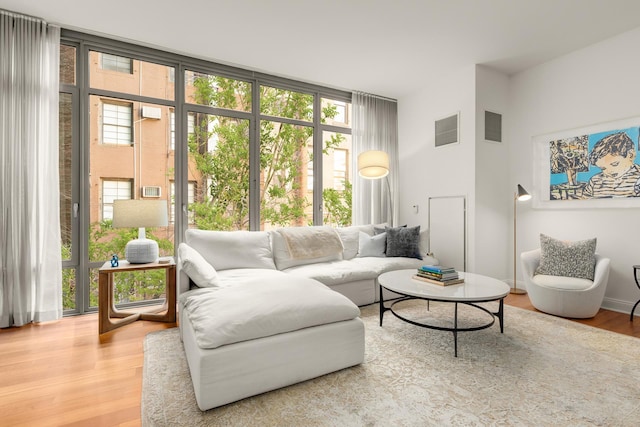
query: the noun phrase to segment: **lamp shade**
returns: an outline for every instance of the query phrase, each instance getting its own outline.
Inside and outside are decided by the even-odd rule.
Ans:
[[[387,153],[383,151],[372,150],[363,152],[358,157],[358,171],[360,176],[366,179],[378,179],[387,176],[389,172],[389,159]]]
[[[115,200],[113,207],[113,221],[112,226],[115,228],[139,228],[138,238],[128,242],[125,248],[125,256],[128,262],[135,264],[156,262],[159,256],[159,247],[156,241],[146,238],[145,227],[160,227],[168,225],[167,202],[163,200]]]
[[[532,196],[519,184],[517,186],[517,195],[516,197],[518,201],[525,201],[530,200]]]
[[[112,226],[116,228],[162,227],[168,225],[167,204],[166,200],[136,200],[128,199],[126,200],[115,200],[113,206],[113,221]]]

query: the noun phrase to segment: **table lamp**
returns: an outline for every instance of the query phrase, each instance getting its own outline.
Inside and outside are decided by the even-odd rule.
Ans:
[[[162,227],[168,225],[167,204],[166,200],[140,200],[125,199],[121,200],[115,200],[113,206],[113,221],[112,226],[115,228],[139,228],[138,238],[128,242],[125,248],[125,257],[128,262],[134,264],[138,264],[156,262],[159,257],[159,248],[157,242],[151,239],[146,239],[145,227]]]

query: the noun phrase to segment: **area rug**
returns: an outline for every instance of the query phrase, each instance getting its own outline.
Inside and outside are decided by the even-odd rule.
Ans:
[[[150,333],[145,340],[141,423],[145,426],[416,426],[488,426],[492,425],[539,426],[637,426],[640,419],[640,339],[601,330],[540,313],[505,306],[505,327],[502,335],[497,324],[485,330],[460,333],[458,337],[458,358],[453,355],[453,335],[449,332],[428,330],[404,322],[385,312],[383,327],[379,326],[378,305],[361,308],[366,330],[366,351],[364,364],[204,412],[197,408],[189,372],[177,328]],[[431,303],[428,311],[424,303],[409,303],[402,309],[404,314],[418,320],[434,321],[452,317],[452,304]],[[465,307],[459,317],[470,324],[483,321],[482,312]]]

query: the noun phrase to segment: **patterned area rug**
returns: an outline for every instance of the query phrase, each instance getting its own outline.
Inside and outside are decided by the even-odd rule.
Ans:
[[[378,326],[378,305],[361,308],[366,330],[366,351],[364,364],[204,412],[197,407],[185,356],[176,328],[149,334],[145,340],[142,404],[142,422],[144,426],[379,426],[386,425],[409,426],[476,426],[499,425],[535,426],[637,426],[640,419],[640,340],[586,326],[548,315],[505,306],[505,329],[502,335],[497,324],[482,331],[460,333],[458,337],[458,358],[453,356],[453,337],[451,333],[424,329],[401,321],[389,312],[385,313],[383,327]],[[452,316],[453,304],[432,303],[428,312],[423,302],[407,302],[399,311],[414,319],[430,317],[432,321]],[[488,315],[464,306],[459,317],[471,324],[484,322]]]

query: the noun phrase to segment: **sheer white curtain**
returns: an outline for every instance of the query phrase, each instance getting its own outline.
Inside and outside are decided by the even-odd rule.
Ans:
[[[365,151],[376,150],[387,152],[389,159],[389,175],[385,178],[373,180],[365,179],[358,176],[354,178],[353,191],[353,221],[354,225],[386,222],[392,225],[397,224],[397,208],[398,201],[397,190],[398,164],[397,103],[392,100],[360,92],[353,92],[352,99],[353,122],[352,129],[353,159],[353,170],[357,172],[357,155]]]
[[[62,290],[59,205],[58,134],[59,50],[60,29],[37,19],[0,10],[0,273],[0,327],[20,326],[30,322],[39,322],[59,319],[62,314]]]

